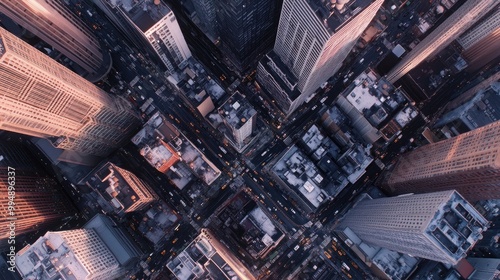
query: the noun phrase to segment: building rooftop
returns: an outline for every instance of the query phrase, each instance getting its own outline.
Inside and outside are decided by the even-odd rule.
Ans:
[[[110,0],[115,5],[120,5],[127,13],[130,18],[134,23],[138,27],[144,32],[148,30],[170,12],[171,12],[170,8],[160,1],[156,0],[141,0],[137,1],[131,0]]]
[[[450,191],[450,199],[441,205],[434,216],[429,222],[425,231],[428,237],[435,240],[448,255],[457,261],[466,256],[468,250],[472,248],[477,241],[482,238],[481,233],[486,229],[489,222],[477,212],[472,205],[465,200],[461,195],[454,191]]]
[[[217,234],[220,237],[224,237],[224,240],[230,248],[238,248],[232,251],[236,254],[240,260],[248,265],[257,265],[256,260],[265,258],[275,246],[276,247],[285,236],[274,224],[272,219],[268,215],[246,192],[240,191],[232,198],[225,203],[223,207],[218,210],[211,226],[218,229]]]
[[[315,165],[303,152],[299,150],[297,146],[292,146],[273,167],[273,172],[276,174],[293,189],[299,192],[316,208],[329,196],[322,188],[327,182],[323,180],[325,176],[319,171]]]
[[[186,179],[191,177],[184,173],[185,168],[181,165],[186,164],[193,174],[202,179],[205,183],[209,185],[215,181],[222,172],[210,161],[170,122],[157,111],[148,121],[141,130],[130,140],[138,147],[140,152],[151,165],[161,172],[165,173],[181,188],[187,184]]]
[[[440,127],[457,120],[460,120],[463,125],[470,131],[496,121],[500,120],[500,110],[496,110],[500,107],[500,82],[496,82],[491,84],[488,88],[479,91],[467,102],[442,116],[434,126],[435,127]]]
[[[248,269],[236,258],[207,230],[203,229],[200,235],[188,245],[184,251],[183,251],[166,265],[178,280],[205,279],[216,279],[220,280],[227,279],[235,280],[239,279],[244,280],[248,279],[251,280],[255,279]]]
[[[371,4],[374,0],[338,0],[334,1],[314,0],[308,0],[309,4],[316,14],[318,18],[324,25],[331,34],[337,32],[337,30],[343,26],[348,22],[356,15]]]
[[[16,266],[23,279],[65,279],[72,280],[87,279],[90,275],[101,272],[113,266],[117,267],[118,263],[102,241],[97,236],[96,232],[92,229],[78,229],[65,232],[48,232],[34,243],[23,248],[16,255]],[[106,261],[96,266],[94,264],[105,258],[94,252],[93,247],[97,247],[105,252]],[[70,236],[68,232],[81,234],[86,237],[84,240],[69,240]],[[88,256],[86,254],[92,251]]]
[[[164,201],[159,201],[154,203],[150,209],[146,212],[137,229],[152,243],[156,246],[160,245],[161,246],[164,244],[160,242],[170,232],[175,224],[179,221],[180,217],[176,214],[174,212]]]
[[[236,129],[241,128],[249,120],[256,115],[256,111],[250,104],[240,93],[237,92],[229,98],[219,109],[219,113],[225,120],[228,124]]]
[[[226,93],[223,88],[212,79],[210,78],[203,65],[192,57],[186,60],[185,66],[182,70],[172,74],[169,78],[189,99],[194,106],[198,106],[205,100],[208,98],[215,100],[221,99]]]
[[[170,143],[176,150],[180,152],[181,159],[189,168],[193,174],[199,178],[208,185],[212,184],[216,179],[220,176],[221,172],[205,155],[182,134],[175,140]]]
[[[107,162],[100,167],[87,178],[86,183],[97,192],[109,203],[113,206],[116,212],[127,212],[127,210],[141,200],[148,201],[155,199],[156,195],[149,187],[141,181],[133,174],[128,171],[118,167],[111,162]]]

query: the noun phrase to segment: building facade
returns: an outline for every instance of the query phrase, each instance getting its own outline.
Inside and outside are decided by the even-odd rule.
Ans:
[[[496,199],[500,198],[500,120],[493,123],[455,137],[421,147],[401,156],[384,184],[388,191],[395,194],[418,193],[455,189],[463,195],[469,201],[474,202],[479,200]]]
[[[23,27],[53,47],[76,64],[86,72],[81,75],[92,82],[102,79],[111,69],[112,63],[110,54],[103,50],[97,38],[80,18],[75,15],[62,1],[54,0],[49,0],[45,1],[41,0],[26,1],[7,0],[0,2],[0,13],[4,14]]]
[[[219,0],[214,2],[216,3],[216,8],[217,26],[221,44],[229,58],[240,73],[245,71],[254,62],[262,55],[272,48],[272,44],[274,40],[279,17],[279,12],[281,5],[281,0]]]
[[[160,1],[141,0],[132,2],[124,1],[98,0],[92,0],[108,17],[112,22],[137,48],[147,52],[159,58],[170,73],[175,72],[180,64],[186,61],[192,55],[185,40],[176,18],[172,11],[167,5]]]
[[[464,50],[462,54],[469,64],[469,70],[477,70],[500,56],[497,50],[500,49],[500,4],[491,10],[491,11],[457,39],[457,42],[462,46]]]
[[[124,144],[138,127],[139,123],[139,118],[126,100],[108,94],[99,88],[53,60],[5,30],[0,28],[0,86],[2,90],[0,94],[0,129],[37,137],[48,138],[56,148],[69,150],[86,155],[106,156],[114,150]]]
[[[3,206],[0,215],[0,252],[11,246],[21,246],[18,244],[9,243],[10,231],[10,224],[14,222],[15,230],[15,241],[21,242],[20,237],[28,233],[33,233],[39,231],[45,232],[46,230],[55,228],[62,225],[64,219],[68,218],[76,213],[74,206],[69,202],[69,198],[64,194],[62,188],[57,181],[46,173],[42,167],[38,164],[39,160],[34,157],[28,150],[28,146],[8,141],[0,141],[0,202]],[[8,209],[9,201],[16,203],[12,211]],[[13,187],[9,192],[9,186]]]
[[[433,31],[428,35],[399,62],[387,75],[387,79],[392,83],[394,83],[418,65],[424,60],[436,54],[447,46],[480,19],[484,16],[496,6],[497,0],[468,0]]]
[[[449,264],[457,264],[482,236],[481,234],[487,227],[488,221],[477,212],[474,207],[455,191],[438,192],[385,198],[360,200],[344,217],[336,229],[341,231],[349,228],[362,240],[372,245],[407,254]]]
[[[215,4],[214,0],[193,0],[192,2],[196,12],[196,14],[202,26],[205,30],[206,34],[212,37],[218,37],[217,27],[216,10]]]
[[[338,71],[359,37],[371,21],[382,4],[383,0],[365,0],[337,1],[333,3],[316,0],[284,0],[275,43],[273,50],[290,71],[297,79],[297,87],[301,94],[297,97],[289,99],[290,107],[285,113],[289,114],[295,110],[330,77]]]

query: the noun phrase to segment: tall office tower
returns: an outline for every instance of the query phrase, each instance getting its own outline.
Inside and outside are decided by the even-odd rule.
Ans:
[[[216,10],[214,0],[193,0],[192,3],[195,8],[197,16],[202,26],[202,29],[205,29],[205,32],[209,35],[214,38],[218,37],[217,27]]]
[[[34,157],[29,151],[27,146],[13,141],[0,141],[0,204],[2,207],[0,213],[0,252],[11,246],[19,247],[22,241],[21,236],[38,231],[44,232],[50,229],[54,229],[63,224],[62,220],[71,216],[76,213],[76,210],[70,202],[68,197],[64,195],[62,188],[54,179],[47,174],[39,164],[40,160]],[[14,203],[12,209],[8,209],[9,202]],[[14,236],[11,238],[11,223],[13,226],[13,232]],[[9,193],[9,185],[12,188]]]
[[[75,15],[61,0],[32,0],[28,1],[24,0],[20,1],[16,0],[6,0],[0,2],[0,13],[4,14],[23,27],[53,47],[58,51],[78,65],[76,72],[80,72],[80,68],[86,72],[81,75],[92,82],[100,80],[108,73],[112,66],[112,62],[110,54],[103,50],[97,38],[80,18]]]
[[[159,0],[141,0],[137,1],[113,0],[93,0],[96,4],[113,22],[124,34],[129,34],[128,37],[141,50],[144,46],[148,49],[153,49],[156,54],[161,60],[171,74],[175,72],[179,66],[189,58],[191,54],[180,28],[176,18],[170,8]]]
[[[335,230],[342,231],[348,228],[354,232],[360,239],[372,245],[407,254],[449,264],[455,264],[466,255],[468,250],[482,237],[481,233],[487,229],[488,221],[477,212],[474,207],[454,190],[422,194],[417,194],[395,197],[360,200],[343,218]]]
[[[463,47],[464,51],[462,54],[469,64],[469,69],[474,70],[478,69],[482,67],[500,56],[499,50],[500,48],[500,5],[498,5],[456,40]]]
[[[436,54],[447,46],[480,19],[496,6],[498,0],[468,0],[433,31],[428,35],[400,61],[387,75],[387,79],[392,83],[394,83],[418,65],[424,60]]]
[[[223,48],[228,50],[227,55],[240,73],[242,73],[254,62],[262,55],[272,48],[278,23],[281,1],[277,0],[221,0],[215,1],[219,37]]]
[[[127,141],[140,123],[138,118],[126,100],[110,95],[3,29],[0,28],[0,93],[0,129],[43,138],[49,138],[55,147],[87,155],[106,156]]]
[[[500,198],[500,120],[474,130],[449,139],[423,146],[401,156],[384,184],[393,194],[418,193],[455,189],[461,193],[465,198],[472,202],[483,200]]]
[[[297,80],[297,88],[301,94],[287,96],[285,102],[289,105],[282,109],[288,114],[295,110],[330,77],[336,73],[362,33],[371,21],[382,4],[383,0],[354,0],[348,1],[344,0],[334,1],[308,0],[285,0],[283,4],[274,49],[279,61],[274,64],[284,64]],[[282,92],[288,92],[284,88]]]

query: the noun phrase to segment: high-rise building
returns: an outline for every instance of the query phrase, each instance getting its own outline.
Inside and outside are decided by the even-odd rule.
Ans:
[[[19,247],[22,241],[21,236],[38,231],[44,232],[62,225],[64,219],[68,218],[76,213],[74,206],[69,202],[69,198],[64,194],[62,188],[53,177],[49,176],[39,164],[39,160],[30,153],[27,146],[9,141],[0,141],[0,205],[3,205],[0,214],[0,252],[11,246]],[[13,207],[9,209],[9,205]]]
[[[55,147],[87,155],[106,156],[127,141],[139,124],[139,118],[132,110],[130,104],[124,99],[110,95],[8,32],[0,27],[0,95],[0,129],[28,135],[50,139]]]
[[[433,31],[428,35],[414,48],[387,74],[387,79],[392,83],[394,83],[418,65],[424,60],[436,54],[447,46],[480,19],[496,6],[497,0],[468,0],[461,6]]]
[[[245,140],[250,137],[255,130],[257,123],[257,112],[240,93],[237,92],[232,96],[219,108],[219,112],[227,128],[231,131],[232,141],[238,150],[245,146]]]
[[[208,32],[208,35],[215,38],[218,37],[216,11],[214,0],[193,0],[192,3],[195,9],[197,17],[201,24],[201,29],[204,29],[206,35]]]
[[[140,49],[151,50],[159,57],[170,73],[175,72],[181,64],[191,57],[191,53],[188,47],[175,16],[170,8],[159,0],[155,1],[147,0],[129,1],[93,0],[96,5],[108,16],[118,29],[128,37],[134,45]]]
[[[439,118],[434,125],[434,128],[440,128],[447,138],[451,138],[453,136],[457,136],[461,134],[500,120],[500,112],[498,109],[500,105],[500,82],[493,82],[487,88],[482,88],[473,95],[469,100],[465,101],[460,96],[461,105],[448,112]],[[453,103],[458,103],[459,100],[454,100]]]
[[[78,69],[74,69],[80,73],[80,68],[84,70],[83,77],[93,82],[100,80],[108,73],[112,65],[111,56],[101,46],[97,38],[80,18],[73,13],[61,0],[36,0],[26,1],[6,0],[0,2],[0,13],[4,14],[23,27],[53,47],[58,51],[78,65]]]
[[[384,184],[388,191],[395,194],[414,193],[421,193],[454,189],[461,193],[467,200],[474,202],[479,200],[496,199],[500,198],[500,120],[474,130],[449,139],[423,146],[401,156]]]
[[[300,93],[299,95],[293,94],[286,96],[284,102],[288,105],[282,108],[288,115],[295,110],[330,77],[336,73],[362,33],[371,21],[382,4],[382,0],[323,1],[317,0],[285,0],[283,4],[274,49],[279,61],[274,64],[279,65],[284,64],[297,80],[297,88]],[[289,92],[286,88],[280,92]],[[274,95],[273,91],[269,92]]]
[[[468,279],[473,280],[492,280],[499,279],[500,275],[500,258],[467,258],[467,261],[474,267],[474,271]]]
[[[114,279],[123,279],[124,274],[136,264],[142,253],[136,244],[132,242],[131,238],[108,217],[98,214],[91,219],[82,229],[78,229],[63,231],[49,231],[35,242],[19,250],[15,256],[16,269],[24,279],[82,279],[91,280]]]
[[[106,201],[112,206],[115,212],[120,213],[127,213],[144,209],[147,206],[158,198],[157,194],[145,183],[134,174],[113,164],[114,163],[107,162],[94,171],[84,180],[86,184],[97,192]]]
[[[262,55],[266,53],[272,46],[276,32],[281,4],[281,0],[219,0],[214,2],[216,3],[216,13],[219,37],[222,47],[227,50],[226,54],[239,72],[243,72]]]
[[[481,237],[481,233],[487,228],[488,221],[477,212],[474,207],[455,191],[448,191],[374,199],[365,199],[358,202],[343,218],[337,227],[338,232],[350,228],[360,239],[369,244],[391,250],[445,263],[455,264],[461,259],[465,257],[467,253]]]
[[[500,49],[500,5],[497,5],[496,7],[464,33],[456,41],[462,46],[464,50],[462,54],[469,65],[469,70],[476,70],[500,56],[498,49]]]

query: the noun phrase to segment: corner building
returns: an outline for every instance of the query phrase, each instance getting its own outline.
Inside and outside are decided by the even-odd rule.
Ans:
[[[336,230],[341,231],[349,228],[362,240],[372,245],[407,254],[449,264],[457,264],[482,236],[482,232],[487,229],[488,221],[476,211],[474,207],[455,191],[439,192],[374,199],[361,200],[344,216]]]
[[[85,155],[105,156],[124,144],[140,125],[139,117],[131,108],[130,104],[124,99],[110,95],[0,27],[0,95],[0,129],[32,136],[49,139],[56,148],[73,151]]]
[[[401,156],[384,185],[392,194],[421,193],[454,189],[461,193],[467,200],[474,202],[479,200],[500,199],[500,120],[493,123],[449,139],[421,147]]]

